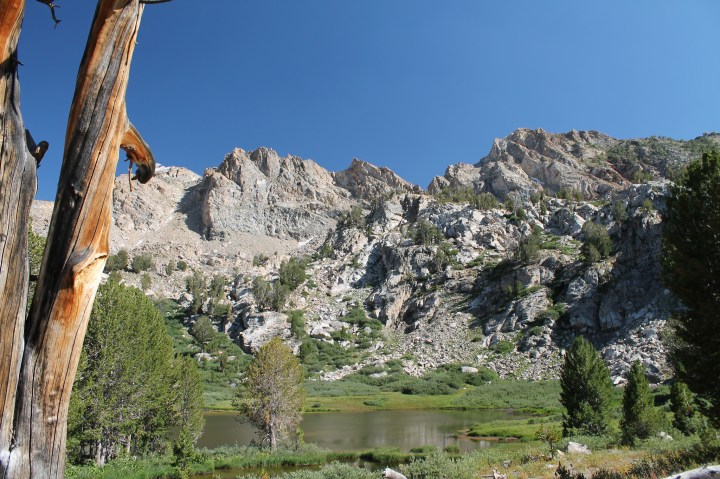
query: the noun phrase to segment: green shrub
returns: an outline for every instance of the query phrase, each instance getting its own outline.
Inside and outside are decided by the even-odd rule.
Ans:
[[[105,270],[107,272],[119,271],[127,269],[128,265],[129,258],[128,253],[125,249],[120,249],[116,255],[110,255],[107,260]]]
[[[147,291],[151,287],[152,283],[152,279],[148,273],[144,273],[141,277],[141,287],[143,291]]]
[[[412,230],[412,239],[416,245],[427,245],[438,244],[445,239],[444,235],[437,227],[426,220],[420,220]]]
[[[173,274],[177,267],[176,263],[173,261],[169,261],[165,267],[165,274],[169,276]]]
[[[611,252],[613,244],[608,232],[605,227],[592,221],[588,221],[583,225],[582,230],[584,238],[582,248],[582,252],[587,262],[593,263],[609,256]]]
[[[288,317],[290,321],[291,327],[291,333],[295,338],[299,339],[303,339],[306,335],[305,328],[305,322],[302,310],[293,310],[288,312]]]
[[[286,261],[282,261],[280,267],[278,275],[279,275],[278,280],[280,284],[286,286],[290,291],[294,291],[301,284],[306,280],[306,276],[307,260],[293,257]]]
[[[510,341],[504,340],[500,340],[489,347],[490,350],[495,352],[498,354],[505,354],[509,353],[515,349],[515,344]]]
[[[134,257],[131,263],[131,269],[136,273],[147,271],[154,267],[154,263],[151,255],[147,253],[143,253]]]
[[[538,336],[542,335],[543,329],[541,326],[534,326],[528,329],[526,334],[528,337],[533,336]]]
[[[338,228],[360,228],[366,225],[366,219],[363,210],[359,206],[354,206],[348,211],[340,213],[338,220]]]
[[[528,264],[534,261],[538,258],[541,247],[541,234],[539,229],[534,229],[532,233],[524,237],[520,242],[516,251],[516,256],[518,260],[524,264]]]
[[[261,253],[254,255],[252,261],[252,265],[255,267],[266,266],[269,261],[269,257],[265,254],[264,253]]]
[[[575,201],[580,201],[584,199],[584,195],[579,191],[580,190],[564,187],[558,190],[556,194],[556,198]]]
[[[623,222],[627,220],[628,216],[625,203],[622,201],[618,200],[612,203],[612,215],[616,222]]]
[[[188,268],[188,264],[183,260],[181,260],[177,262],[177,268],[178,270],[183,272],[187,270]]]

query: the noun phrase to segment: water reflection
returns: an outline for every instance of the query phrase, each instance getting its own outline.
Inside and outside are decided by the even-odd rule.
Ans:
[[[465,452],[491,445],[486,441],[475,441],[468,438],[456,438],[455,433],[476,423],[513,417],[513,413],[509,411],[487,410],[479,411],[383,411],[348,413],[327,413],[305,414],[302,425],[305,441],[332,450],[361,450],[379,447],[397,447],[405,451],[415,447],[430,445],[440,448],[455,445]],[[255,431],[249,424],[237,422],[235,413],[207,413],[205,430],[197,446],[212,448],[224,445],[246,445],[256,438]]]

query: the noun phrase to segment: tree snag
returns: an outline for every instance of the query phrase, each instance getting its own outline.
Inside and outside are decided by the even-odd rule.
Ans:
[[[28,252],[27,236],[30,208],[36,189],[35,160],[27,154],[25,131],[19,107],[20,94],[18,76],[17,47],[25,4],[25,0],[0,0],[0,332],[0,427],[0,477],[4,468],[12,439],[16,392],[23,347],[23,337],[28,289]]]
[[[3,413],[0,432],[0,478],[64,478],[66,427],[69,399],[93,301],[108,254],[114,177],[121,145],[128,153],[128,158],[138,166],[137,179],[144,183],[154,175],[155,163],[147,144],[126,118],[125,97],[131,61],[143,8],[139,0],[99,0],[80,69],[67,127],[63,163],[46,247],[31,310],[23,327],[27,288],[27,234],[30,203],[35,192],[35,158],[28,153],[18,104],[16,47],[25,0],[0,0],[0,39],[3,57],[0,84],[3,141],[0,168],[0,226],[4,239],[0,243],[0,290],[5,295],[0,303],[0,328],[15,333],[1,335],[2,370],[0,404]]]

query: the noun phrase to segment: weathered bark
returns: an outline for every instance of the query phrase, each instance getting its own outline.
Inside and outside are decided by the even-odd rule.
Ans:
[[[0,0],[0,415],[0,476],[4,467],[11,444],[17,384],[23,347],[23,337],[28,287],[28,274],[27,237],[30,206],[36,190],[35,160],[28,155],[25,139],[25,132],[19,106],[20,94],[18,75],[17,45],[25,4],[25,0]]]
[[[669,476],[664,479],[703,479],[720,478],[720,466],[715,465],[713,466],[706,466],[696,469],[676,474]]]
[[[10,453],[6,474],[8,478],[60,478],[64,477],[66,424],[70,394],[93,302],[108,253],[113,183],[121,141],[131,160],[144,165],[145,171],[154,170],[154,161],[145,143],[131,126],[126,116],[125,97],[131,60],[143,8],[138,0],[99,0],[80,70],[68,122],[63,161],[51,224],[36,291],[25,329],[25,346],[15,411],[15,439]]]

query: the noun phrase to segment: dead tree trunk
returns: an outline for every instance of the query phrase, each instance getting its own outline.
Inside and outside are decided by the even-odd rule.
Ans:
[[[24,128],[19,106],[20,92],[17,72],[18,68],[17,47],[25,4],[25,0],[0,0],[0,415],[0,473],[3,469],[4,456],[11,446],[17,385],[23,348],[23,336],[28,288],[28,252],[27,237],[30,206],[36,190],[35,160],[30,156],[26,145]]]
[[[709,479],[716,478],[720,477],[720,466],[716,465],[712,466],[705,466],[700,468],[671,475],[664,479]]]
[[[80,70],[68,122],[63,162],[49,234],[33,303],[24,329],[25,345],[19,372],[19,383],[14,403],[14,437],[8,447],[0,449],[1,476],[9,478],[60,478],[64,477],[66,428],[69,399],[92,305],[108,253],[113,187],[119,148],[124,148],[132,161],[138,164],[138,177],[142,183],[148,181],[154,172],[154,160],[146,144],[126,118],[125,97],[131,60],[143,8],[139,0],[99,0]],[[16,5],[17,19],[10,18],[7,7],[2,9],[0,36],[5,34],[6,23],[18,32],[24,2],[20,0],[0,0],[0,6]],[[16,85],[12,55],[3,64],[3,84]],[[14,224],[13,241],[19,244],[19,235],[27,235],[27,224]],[[22,255],[23,267],[16,272],[27,282],[27,244]],[[17,285],[10,294],[23,310],[25,301]],[[10,405],[3,404],[3,434]],[[21,139],[12,145],[13,154],[19,157]],[[3,333],[3,371],[6,367],[5,336]],[[7,102],[19,117],[17,103]],[[3,181],[5,172],[5,149],[3,144]],[[27,188],[19,178],[13,178],[14,183]],[[27,221],[28,215],[26,211],[18,221]],[[17,355],[17,344],[8,349]],[[0,199],[5,199],[4,186],[0,191]],[[30,198],[36,190],[32,182]],[[7,264],[3,256],[3,275]],[[5,403],[14,399],[7,395]],[[4,131],[15,131],[5,126]]]

